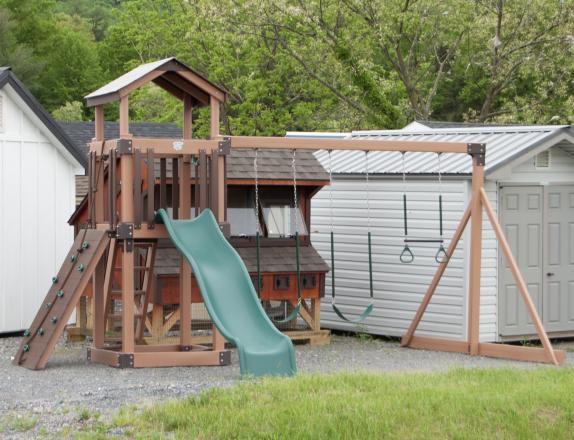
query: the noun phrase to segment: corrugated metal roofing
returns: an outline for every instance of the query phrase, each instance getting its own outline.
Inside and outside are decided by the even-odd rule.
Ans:
[[[361,131],[352,132],[347,138],[358,139],[426,141],[486,143],[486,174],[494,170],[545,142],[555,138],[559,141],[566,138],[566,142],[574,145],[574,130],[569,126],[500,126],[496,127],[476,127],[428,129],[415,132],[399,130]],[[331,158],[333,173],[346,174],[364,173],[366,168],[365,153],[360,151],[332,151]],[[369,171],[374,174],[402,174],[402,154],[397,152],[369,152]],[[433,153],[405,153],[405,171],[410,174],[421,174],[436,173],[438,169],[437,155]],[[472,169],[471,157],[467,155],[449,153],[441,155],[441,171],[445,174],[470,174]],[[328,154],[325,150],[314,153],[323,166],[328,169],[329,165]]]

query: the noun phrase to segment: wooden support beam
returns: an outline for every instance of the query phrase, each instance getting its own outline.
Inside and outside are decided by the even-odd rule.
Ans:
[[[436,290],[454,252],[470,218],[472,202],[467,208],[459,223],[447,250],[447,261],[439,265],[423,299],[407,331],[401,340],[401,346],[407,346],[410,344],[414,334],[428,306],[433,295]]]
[[[208,185],[207,174],[208,170],[207,161],[207,156],[205,150],[201,150],[199,156],[199,165],[198,169],[199,179],[199,200],[200,212],[208,207]]]
[[[93,293],[92,300],[94,309],[93,332],[93,343],[94,347],[99,348],[103,347],[104,343],[105,329],[105,303],[106,299],[105,290],[105,282],[107,263],[106,259],[101,258],[94,272],[92,281]]]
[[[479,343],[479,349],[478,354],[482,356],[532,362],[551,363],[555,365],[560,365],[564,363],[566,359],[566,353],[562,350],[553,350],[554,358],[549,358],[548,352],[545,348],[520,346],[507,344],[485,343]]]
[[[469,346],[468,342],[464,341],[451,340],[435,338],[423,336],[412,336],[412,338],[409,347],[417,349],[435,350],[440,351],[464,353],[469,353]]]
[[[120,139],[131,139],[132,136],[129,130],[129,105],[128,94],[120,98],[119,111],[119,135]]]
[[[338,139],[316,138],[296,138],[274,137],[252,136],[231,136],[231,145],[232,149],[236,148],[249,149],[258,148],[263,149],[332,150],[388,151],[407,152],[463,153],[468,154],[468,144],[461,142],[408,141],[393,140],[359,139]]]
[[[475,155],[473,159],[472,194],[471,197],[471,225],[470,248],[470,266],[468,294],[468,339],[470,346],[470,355],[478,355],[480,309],[480,298],[482,255],[482,199],[480,191],[484,184],[484,166],[478,164],[478,159]]]
[[[180,281],[179,279],[180,293],[179,302],[181,310],[180,327],[180,343],[183,347],[191,345],[191,308],[192,286],[191,280],[192,272],[191,266],[182,255],[180,266]],[[185,157],[179,161],[180,167],[180,179],[181,183],[179,204],[180,212],[180,218],[188,220],[191,216],[191,165],[189,157]],[[188,129],[185,134],[190,135],[190,130]]]
[[[558,361],[554,351],[538,314],[535,306],[531,298],[526,284],[519,269],[518,265],[513,257],[512,252],[494,212],[486,193],[483,188],[479,188],[479,195],[486,212],[497,238],[512,274],[516,282],[519,291],[524,301],[530,317],[534,324],[545,351],[548,360],[558,366]]]
[[[153,149],[147,149],[147,212],[147,216],[148,228],[151,229],[154,227],[155,223],[155,168],[154,164],[155,162]]]

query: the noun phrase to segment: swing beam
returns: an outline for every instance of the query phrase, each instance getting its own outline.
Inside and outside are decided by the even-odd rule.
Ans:
[[[484,169],[486,150],[486,145],[478,143],[416,141],[395,141],[352,139],[320,139],[237,136],[230,138],[232,148],[243,148],[282,149],[383,151],[449,153],[469,154],[473,161],[471,200],[457,228],[446,253],[446,260],[440,263],[417,311],[401,341],[401,346],[414,348],[465,353],[476,355],[525,361],[548,363],[559,365],[565,362],[565,352],[553,348],[515,260],[497,218],[484,189]],[[543,348],[480,342],[479,334],[480,316],[480,290],[483,229],[483,211],[485,211],[499,243],[542,344]],[[470,238],[470,267],[468,295],[467,341],[462,341],[414,335],[434,294],[469,221],[471,225]]]

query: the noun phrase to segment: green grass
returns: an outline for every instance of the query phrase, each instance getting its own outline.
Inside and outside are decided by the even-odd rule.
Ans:
[[[142,411],[132,408],[121,411],[109,429],[123,427],[125,433],[136,438],[220,439],[237,438],[285,438],[294,439],[317,438],[408,438],[412,439],[441,438],[469,439],[480,438],[550,438],[554,439],[571,438],[574,431],[574,369],[539,368],[528,371],[503,369],[493,370],[456,370],[446,373],[434,373],[301,375],[295,378],[243,382],[231,389],[212,389],[197,397],[150,406]],[[100,428],[91,434],[85,432],[82,438],[104,437],[105,429]]]
[[[4,432],[10,430],[20,432],[25,432],[30,430],[37,426],[38,420],[34,417],[26,415],[17,415],[11,414],[4,418],[2,427],[0,428],[0,432]]]

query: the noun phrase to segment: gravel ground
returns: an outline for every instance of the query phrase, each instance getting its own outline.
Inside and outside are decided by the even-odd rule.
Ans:
[[[238,380],[239,370],[236,352],[232,351],[232,365],[224,367],[169,368],[121,370],[86,362],[86,347],[84,343],[65,344],[61,342],[56,349],[46,369],[42,371],[31,371],[11,365],[11,357],[17,349],[19,338],[1,338],[0,346],[0,438],[61,438],[63,433],[71,433],[98,420],[109,420],[122,405],[143,405],[156,401],[196,394],[207,388],[231,386]],[[397,342],[335,335],[329,346],[313,347],[306,345],[296,345],[296,353],[299,372],[370,371],[377,372],[400,371],[442,371],[457,367],[468,368],[512,367],[533,368],[535,364],[508,361],[470,356],[452,353],[444,353],[400,348]],[[574,366],[574,353],[568,352],[567,365]]]

